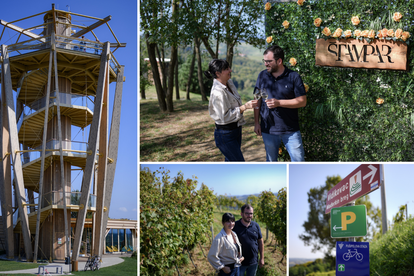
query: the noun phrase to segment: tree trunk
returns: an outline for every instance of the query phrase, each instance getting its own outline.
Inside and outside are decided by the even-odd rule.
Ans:
[[[202,67],[202,63],[200,51],[200,41],[197,37],[196,39],[196,50],[198,69],[198,79],[200,88],[200,92],[202,96],[202,101],[207,101],[207,98],[204,89]]]
[[[176,98],[178,100],[180,100],[179,84],[178,79],[178,53],[177,54],[177,58],[175,70],[175,80],[174,84],[175,82]],[[177,51],[178,52],[178,48]]]
[[[158,56],[158,61],[160,70],[159,70],[161,78],[160,76],[160,78],[162,82],[163,92],[166,93],[162,96],[166,97],[167,86],[166,82],[167,78],[165,71],[166,71],[165,66],[166,68],[166,63],[164,62],[164,58],[165,57],[161,56],[160,51],[158,46],[157,44],[155,48]]]
[[[170,113],[174,111],[173,104],[173,97],[174,83],[174,79],[175,65],[177,61],[178,53],[177,55],[178,50],[176,46],[171,46],[171,58],[169,66],[168,75],[168,84],[166,102],[167,100],[167,109]]]
[[[194,46],[193,55],[190,67],[188,79],[186,89],[186,99],[189,100],[190,100],[190,90],[191,82],[194,70],[195,65],[196,51],[196,43],[194,38]]]
[[[228,43],[227,44],[227,48],[226,59],[229,64],[230,68],[232,68],[232,64],[234,52],[234,44]]]
[[[149,43],[148,38],[149,34],[146,34],[146,40],[148,55],[150,60],[151,68],[153,74],[153,78],[156,89],[158,101],[160,108],[163,112],[167,110],[167,108],[164,95],[165,95],[165,93],[161,84],[161,83],[156,56],[155,52],[156,44],[152,43]]]

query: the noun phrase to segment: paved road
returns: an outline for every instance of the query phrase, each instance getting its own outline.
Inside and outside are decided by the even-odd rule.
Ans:
[[[114,255],[110,254],[111,255],[107,254],[108,255],[103,255],[101,267],[106,267],[115,265],[123,262],[123,259],[120,257],[129,257],[132,255],[130,254],[119,254]],[[0,275],[9,275],[22,273],[38,275],[38,268],[33,268],[31,269],[20,270],[12,271],[3,271],[5,272],[0,271]],[[69,265],[65,265],[63,261],[58,261],[58,260],[54,262],[49,264],[50,265],[61,265],[63,269],[63,273],[67,275],[74,275],[68,272],[71,270],[69,269]],[[85,266],[87,259],[88,258],[84,258],[80,257],[79,259],[78,266],[78,270],[83,270]],[[48,269],[49,274],[52,275],[62,275],[60,274],[51,274],[56,272],[56,268],[50,268],[52,269]],[[40,265],[38,266],[42,265],[44,264],[38,264]]]

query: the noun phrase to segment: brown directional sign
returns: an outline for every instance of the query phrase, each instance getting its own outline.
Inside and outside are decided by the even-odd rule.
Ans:
[[[373,69],[400,70],[408,70],[408,65],[407,44],[400,41],[372,39],[369,44],[366,40],[352,39],[340,39],[342,40],[330,39],[326,40],[322,39],[317,39],[316,44],[316,65],[322,66],[339,67],[347,67]]]
[[[336,185],[328,192],[326,204],[326,208],[325,213],[329,213],[331,209],[343,206],[379,188],[380,186],[380,172],[381,168],[379,164],[363,164],[353,171],[340,182]]]

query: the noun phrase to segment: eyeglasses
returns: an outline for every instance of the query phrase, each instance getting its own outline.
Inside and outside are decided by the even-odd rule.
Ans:
[[[249,215],[253,216],[253,213],[246,213],[248,212],[244,213],[245,215],[249,216]]]
[[[274,60],[276,59],[268,60],[266,60],[262,59],[262,62],[266,64],[266,63],[270,63]]]

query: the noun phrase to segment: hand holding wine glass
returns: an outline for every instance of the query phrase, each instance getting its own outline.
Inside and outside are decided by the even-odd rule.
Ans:
[[[261,97],[261,90],[260,90],[257,88],[255,88],[254,93],[254,98],[255,100],[259,100]],[[255,109],[259,109],[259,107],[255,107]]]

